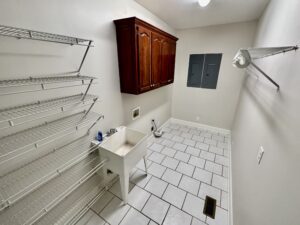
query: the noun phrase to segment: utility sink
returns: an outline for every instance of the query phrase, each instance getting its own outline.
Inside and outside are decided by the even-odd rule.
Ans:
[[[147,172],[146,160],[147,148],[146,143],[147,135],[138,131],[125,127],[119,127],[117,132],[112,135],[104,140],[100,147],[100,153],[101,157],[109,159],[105,166],[104,171],[109,169],[115,173],[119,174],[121,187],[121,192],[124,203],[127,203],[128,192],[129,182],[129,173],[136,165],[141,159],[144,159],[146,174]]]

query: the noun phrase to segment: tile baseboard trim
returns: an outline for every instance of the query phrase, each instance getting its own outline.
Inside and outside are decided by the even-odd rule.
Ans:
[[[201,128],[215,132],[217,132],[225,134],[231,135],[231,131],[227,129],[215,127],[199,123],[183,120],[171,117],[167,122],[169,121],[170,122],[181,124],[189,126],[198,127],[196,128]]]
[[[229,172],[229,199],[228,208],[229,212],[228,221],[229,219],[228,223],[229,225],[233,225],[234,224],[233,219],[233,199],[232,176],[232,145],[232,141],[230,138],[230,142],[229,140],[228,145],[229,152],[228,150],[229,156],[229,163],[230,167]]]

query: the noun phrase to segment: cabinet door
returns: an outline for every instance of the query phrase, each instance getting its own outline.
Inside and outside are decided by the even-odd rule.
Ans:
[[[164,39],[162,42],[162,69],[161,80],[161,84],[165,85],[166,84],[172,83],[174,79],[174,72],[176,47],[176,43],[173,41],[168,39]]]
[[[151,50],[151,77],[152,85],[151,83],[152,88],[155,88],[159,86],[160,84],[161,71],[162,61],[161,49],[162,43],[162,37],[159,35],[155,33],[152,33],[151,41],[152,40],[151,45],[152,43]]]
[[[137,32],[137,53],[138,57],[137,58],[137,62],[139,77],[139,88],[141,92],[148,91],[151,87],[151,31],[140,26],[136,26]]]
[[[171,83],[174,81],[175,65],[176,46],[176,42],[175,41],[171,41],[170,43],[170,47],[169,51],[170,49],[169,62],[169,66],[168,81],[166,82]]]

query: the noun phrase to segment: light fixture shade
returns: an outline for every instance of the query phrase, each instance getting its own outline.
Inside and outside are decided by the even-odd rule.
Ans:
[[[212,0],[198,0],[199,5],[202,7],[206,7],[211,1]]]
[[[233,66],[237,67],[238,68],[245,68],[249,66],[252,60],[251,61],[251,57],[249,51],[244,49],[240,49],[236,55],[235,56],[233,60]]]

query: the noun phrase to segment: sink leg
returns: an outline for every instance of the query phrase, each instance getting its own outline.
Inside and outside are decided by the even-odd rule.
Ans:
[[[124,204],[127,204],[128,202],[128,197],[129,181],[129,174],[127,173],[123,173],[121,176],[121,174],[119,175],[121,188],[121,193]]]
[[[146,156],[143,157],[144,162],[146,175],[148,175],[147,161]]]

